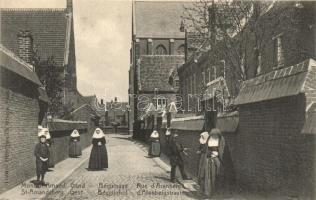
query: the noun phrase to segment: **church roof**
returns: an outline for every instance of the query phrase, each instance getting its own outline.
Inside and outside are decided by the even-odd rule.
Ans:
[[[134,1],[133,4],[133,35],[136,35],[137,38],[185,38],[184,32],[180,32],[181,18],[185,9],[183,8],[192,4],[191,2],[179,1]]]
[[[53,56],[58,66],[62,66],[68,62],[68,53],[71,24],[71,18],[66,8],[64,9],[35,9],[0,9],[0,26],[1,28],[0,41],[4,46],[18,55],[18,50],[17,35],[19,31],[24,30],[30,31],[33,37],[34,48],[37,49],[41,60],[46,60],[48,57]]]
[[[138,87],[140,91],[147,92],[154,92],[155,88],[162,92],[175,92],[173,86],[169,84],[170,70],[176,68],[184,63],[184,56],[178,55],[170,56],[148,55],[144,55],[140,57],[140,62],[138,66],[138,81],[139,79]]]

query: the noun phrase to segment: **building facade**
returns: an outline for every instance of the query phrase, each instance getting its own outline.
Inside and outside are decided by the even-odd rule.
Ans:
[[[184,61],[185,44],[184,33],[180,31],[181,20],[181,16],[184,10],[184,5],[190,4],[186,2],[162,2],[158,1],[154,2],[133,1],[132,22],[132,34],[131,61],[129,73],[129,102],[130,106],[129,123],[130,131],[133,131],[133,122],[141,118],[151,102],[157,107],[166,105],[172,101],[178,91],[178,79],[176,74],[170,82],[169,78]]]
[[[293,65],[310,58],[315,59],[315,13],[314,15],[315,4],[311,2],[299,2],[290,1],[288,2],[278,2],[272,3],[261,12],[259,17],[256,22],[258,30],[253,30],[251,26],[245,25],[243,29],[231,39],[239,44],[244,48],[236,49],[236,51],[245,51],[239,56],[233,56],[231,48],[225,48],[225,41],[220,41],[212,48],[206,52],[196,52],[193,56],[189,57],[185,64],[179,68],[180,89],[180,93],[183,99],[184,111],[198,115],[202,109],[201,103],[197,99],[203,100],[202,95],[207,96],[204,91],[211,85],[209,83],[220,77],[224,77],[228,93],[226,103],[232,104],[231,100],[238,95],[242,81],[264,74],[276,69]],[[187,41],[190,41],[191,34],[187,34]],[[260,37],[255,35],[256,31],[261,33]],[[209,99],[214,99],[215,94],[210,96]],[[219,98],[217,98],[214,103],[218,102]],[[258,51],[258,44],[260,44],[260,48]]]

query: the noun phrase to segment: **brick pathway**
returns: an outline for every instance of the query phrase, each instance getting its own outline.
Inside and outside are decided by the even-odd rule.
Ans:
[[[166,168],[155,161],[156,159],[147,158],[147,153],[139,144],[132,142],[127,136],[119,135],[110,135],[107,145],[109,160],[109,169],[105,171],[89,171],[86,169],[88,165],[88,161],[87,161],[62,183],[61,188],[54,189],[45,199],[182,199],[199,199],[197,195],[183,188],[180,184],[169,182],[169,173],[167,173]]]

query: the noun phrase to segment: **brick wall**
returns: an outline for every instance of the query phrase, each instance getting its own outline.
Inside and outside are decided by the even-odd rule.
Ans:
[[[314,148],[312,144],[315,144],[315,137],[302,135],[300,132],[304,124],[305,114],[305,95],[299,95],[297,96],[282,98],[275,100],[241,106],[239,114],[240,114],[239,129],[233,145],[233,157],[237,174],[237,180],[245,185],[251,186],[254,189],[263,188],[271,190],[289,190],[288,192],[296,193],[301,191],[301,189],[315,186],[315,175],[311,176],[307,179],[302,179],[314,170]],[[305,168],[300,167],[305,165]]]
[[[55,164],[69,157],[68,151],[69,153],[69,147],[70,135],[73,130],[64,130],[62,131],[51,131],[50,134],[51,134],[53,143],[52,148],[54,152],[53,155]],[[82,149],[86,148],[87,147],[91,144],[91,136],[86,129],[84,130],[78,130],[80,134],[80,144]]]
[[[305,135],[300,133],[305,121],[305,96],[302,94],[295,96],[287,97],[263,102],[245,105],[241,106],[239,112],[239,125],[236,132],[227,133],[223,133],[226,142],[224,158],[227,184],[232,184],[236,181],[238,186],[244,189],[255,191],[264,191],[269,194],[295,196],[302,198],[315,198],[315,188],[316,176],[315,169],[316,135]],[[186,147],[191,148],[188,150],[189,156],[184,158],[186,171],[187,170],[191,176],[196,176],[199,156],[195,153],[199,146],[198,140],[201,130],[171,130],[178,133],[180,142]],[[160,129],[162,150],[165,154],[169,154],[164,135],[166,129]],[[145,135],[144,140],[147,142],[152,129],[139,130]]]
[[[0,130],[0,193],[33,176],[35,172],[35,168],[34,147],[37,141],[37,131],[39,107],[37,99],[34,96],[34,89],[35,87],[25,80],[19,79],[15,75],[15,85],[9,84],[10,88],[6,87],[6,83],[2,83],[0,90],[0,111],[1,115],[0,122],[1,123]],[[16,83],[22,83],[20,85]]]

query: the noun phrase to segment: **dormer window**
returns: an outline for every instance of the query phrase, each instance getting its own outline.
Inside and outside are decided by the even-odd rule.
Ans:
[[[272,38],[274,42],[274,56],[275,64],[275,68],[280,68],[284,67],[285,62],[284,59],[284,55],[283,40],[282,42],[283,37],[281,36],[283,35],[282,33]]]

